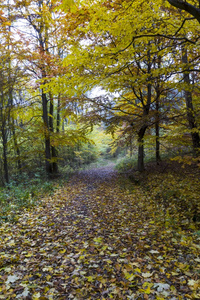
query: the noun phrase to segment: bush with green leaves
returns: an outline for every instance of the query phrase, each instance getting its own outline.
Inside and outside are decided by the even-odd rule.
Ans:
[[[33,207],[35,205],[39,202],[43,195],[48,195],[54,192],[56,186],[53,181],[44,181],[37,173],[35,177],[28,181],[26,180],[22,183],[18,183],[17,181],[13,181],[5,187],[0,189],[0,223],[3,221],[17,221],[17,214],[20,209]]]
[[[126,156],[122,158],[120,158],[118,159],[116,165],[116,170],[119,170],[117,171],[122,172],[135,168],[137,163],[137,160],[135,156],[131,157],[130,156]]]

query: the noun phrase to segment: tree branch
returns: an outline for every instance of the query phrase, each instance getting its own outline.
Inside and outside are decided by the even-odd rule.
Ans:
[[[181,0],[167,0],[171,5],[175,7],[183,10],[189,13],[190,14],[200,23],[200,8],[198,8],[191,4],[187,2],[185,2]]]

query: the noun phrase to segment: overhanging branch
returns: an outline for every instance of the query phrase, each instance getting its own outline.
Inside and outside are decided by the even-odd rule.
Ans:
[[[200,23],[200,8],[198,8],[191,4],[187,2],[180,0],[167,0],[171,5],[175,7],[183,10],[189,13],[190,14]]]

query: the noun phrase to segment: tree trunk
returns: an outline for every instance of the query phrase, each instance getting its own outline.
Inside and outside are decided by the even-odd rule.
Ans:
[[[147,86],[147,101],[146,106],[144,103],[143,106],[143,113],[144,123],[142,127],[140,129],[138,133],[138,145],[139,143],[138,150],[138,171],[140,172],[144,171],[144,138],[145,132],[148,127],[147,119],[146,119],[149,113],[151,101],[151,89],[152,87],[150,83],[148,83]],[[151,70],[150,55],[150,53],[148,53],[148,57],[149,61],[148,66],[148,72],[150,75]]]
[[[48,104],[47,95],[42,88],[42,104],[43,112],[44,134],[45,152],[45,156],[46,172],[48,176],[50,176],[53,170],[52,171],[51,156],[51,151],[50,134],[50,130],[48,114]],[[42,60],[46,53],[48,53],[48,33],[46,25],[42,17],[41,17],[38,22],[38,26],[34,25],[31,21],[32,28],[37,32],[41,55],[41,64],[40,68],[41,74],[41,79],[43,79],[45,85],[47,75],[45,62]],[[43,9],[43,5],[44,5],[43,1],[38,1],[38,5],[39,11],[42,16]]]
[[[139,172],[143,172],[144,170],[144,148],[143,141],[138,138],[138,144],[139,142],[138,151],[138,170]]]
[[[159,97],[157,93],[156,106],[156,116],[155,125],[156,141],[156,162],[158,166],[160,162],[161,161],[160,152],[160,126],[159,122],[160,124],[159,111]]]
[[[144,170],[144,135],[147,128],[147,126],[145,125],[139,130],[138,135],[138,145],[139,143],[138,150],[138,170],[139,172],[143,172]]]
[[[190,75],[188,71],[184,71],[183,74],[183,80],[187,87],[184,91],[186,104],[187,112],[187,117],[189,125],[190,131],[191,129],[191,134],[193,146],[193,150],[196,155],[200,154],[199,153],[200,143],[200,139],[199,134],[197,131],[197,124],[195,118],[195,114],[193,106],[192,95],[191,91],[189,90],[188,89],[190,85]],[[188,62],[187,50],[184,46],[182,49],[182,62],[185,64],[189,63]]]
[[[56,132],[59,133],[60,131],[60,118],[61,120],[60,115],[60,96],[58,96],[57,108],[57,112],[56,127]]]
[[[52,160],[53,161],[52,164],[52,171],[54,174],[58,173],[57,156],[57,151],[55,147],[56,146],[51,146],[51,150]],[[49,128],[51,133],[55,132],[54,131],[53,120],[54,108],[53,99],[51,95],[50,96],[50,106],[49,110],[50,114],[49,119]]]
[[[160,76],[158,76],[158,79],[156,87],[156,108],[155,123],[156,141],[156,163],[159,164],[161,160],[160,151],[160,117],[159,113],[160,105],[160,93],[161,95],[160,86]],[[157,66],[159,70],[161,66],[161,58],[162,57],[158,56],[158,62]]]
[[[50,175],[52,173],[51,158],[51,154],[50,137],[49,131],[48,116],[48,112],[47,105],[48,103],[46,93],[43,92],[43,89],[42,92],[42,99],[43,115],[44,129],[45,147],[45,159],[46,169],[47,175]]]
[[[14,120],[12,120],[12,128],[13,126],[12,130],[13,136],[14,147],[16,152],[17,160],[17,167],[20,174],[21,174],[22,168],[22,166],[20,156],[20,150],[19,146],[17,142],[17,140],[14,124]]]
[[[8,165],[7,152],[7,140],[6,131],[4,127],[4,125],[2,125],[2,133],[3,149],[3,159],[4,171],[4,175],[5,181],[8,185],[9,181]]]

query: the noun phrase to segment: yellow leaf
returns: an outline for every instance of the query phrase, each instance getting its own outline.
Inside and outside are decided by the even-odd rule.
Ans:
[[[61,250],[59,252],[60,254],[64,254],[66,251],[66,249]]]
[[[25,255],[25,257],[29,257],[33,256],[33,253],[29,253]]]
[[[45,293],[49,291],[49,287],[45,287],[44,290]]]
[[[94,277],[92,276],[88,276],[87,278],[89,282],[90,282],[94,281]]]

